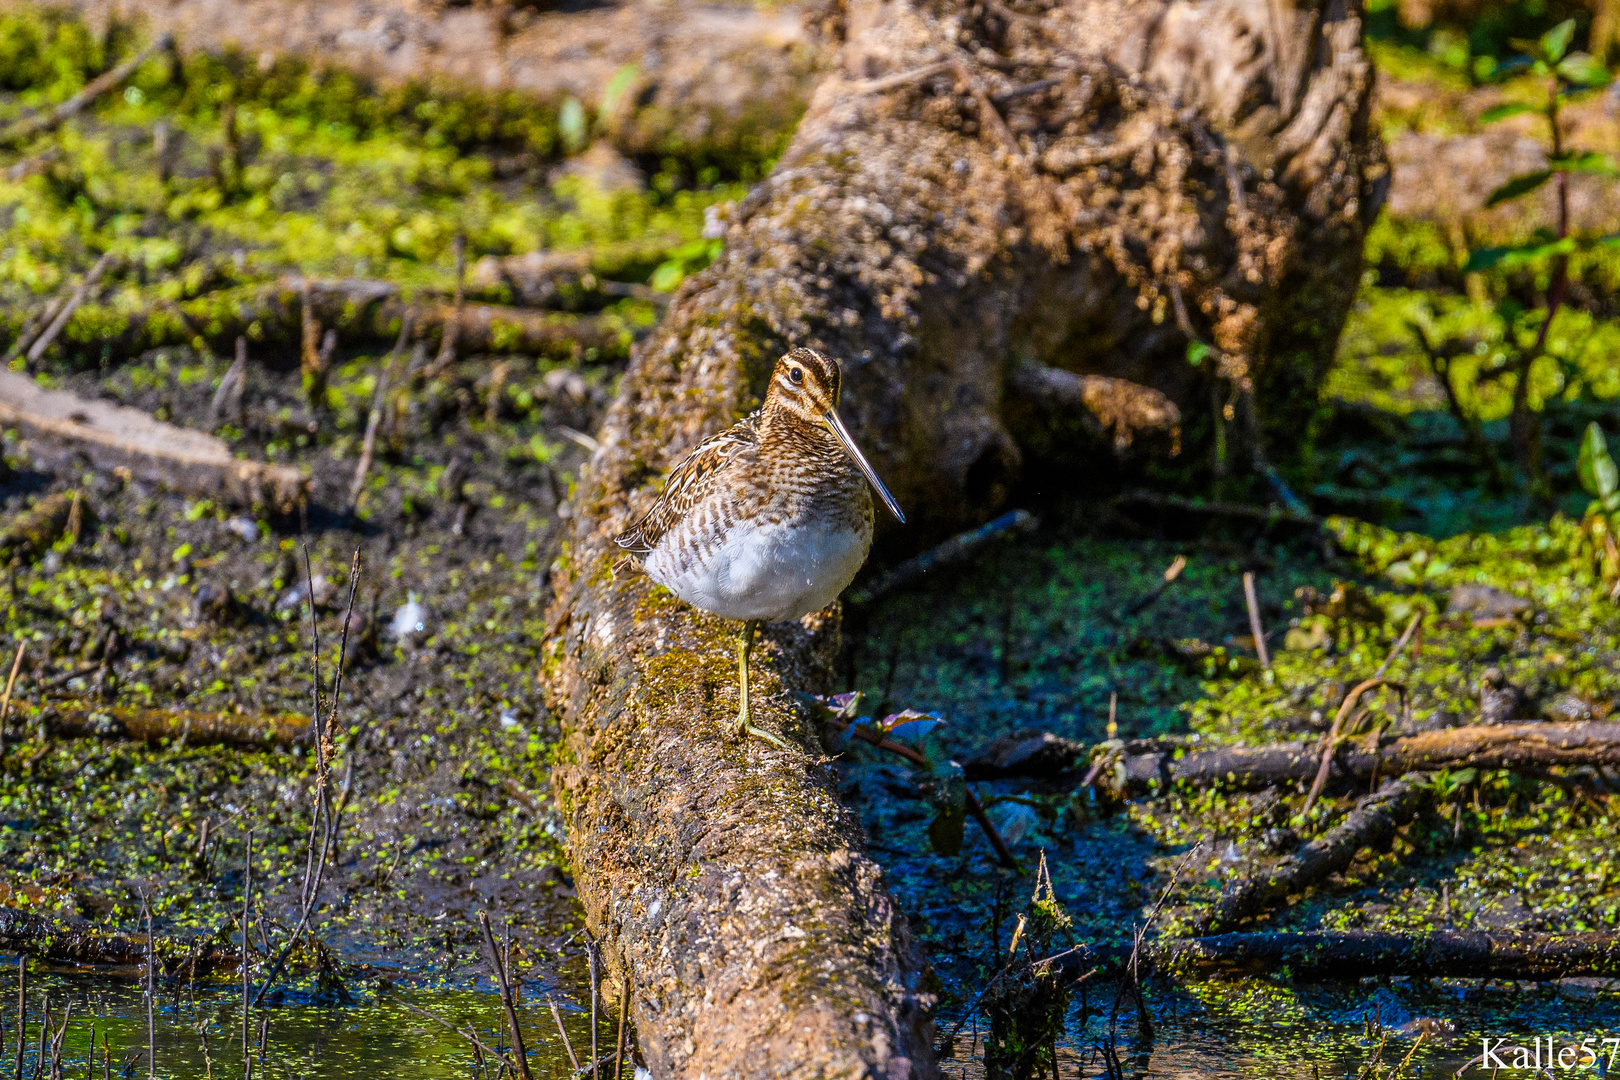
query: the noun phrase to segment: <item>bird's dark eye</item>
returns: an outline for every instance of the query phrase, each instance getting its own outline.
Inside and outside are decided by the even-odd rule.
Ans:
[[[804,376],[801,368],[794,367],[789,369],[789,379],[793,384],[798,385],[803,383]]]

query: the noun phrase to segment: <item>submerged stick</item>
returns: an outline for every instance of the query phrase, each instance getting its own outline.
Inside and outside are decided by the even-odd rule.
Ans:
[[[579,1073],[582,1070],[564,1025],[560,1010],[554,999],[548,996],[547,1000],[549,1008],[567,1056],[575,1073]]]
[[[1216,902],[1206,929],[1215,933],[1254,919],[1294,894],[1300,893],[1348,867],[1362,850],[1380,845],[1394,836],[1396,830],[1412,820],[1424,804],[1425,792],[1403,780],[1391,780],[1370,796],[1363,798],[1343,821],[1296,853],[1285,858],[1269,873],[1241,878],[1224,886]]]
[[[478,917],[490,967],[496,978],[500,993],[502,1006],[511,1039],[518,1074],[525,1080],[533,1080],[515,1008],[515,1004],[509,975],[493,936],[487,913],[480,910]]]

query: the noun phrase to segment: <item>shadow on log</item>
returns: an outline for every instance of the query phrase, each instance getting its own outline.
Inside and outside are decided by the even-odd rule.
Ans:
[[[1284,2],[1256,21],[1238,0],[1131,4],[1115,1],[1021,9],[947,2],[932,5],[856,2],[829,11],[821,22],[840,58],[775,171],[725,217],[725,252],[680,289],[662,326],[637,349],[577,489],[568,541],[551,577],[556,590],[543,677],[564,737],[551,781],[569,825],[568,849],[590,928],[600,939],[614,995],[633,985],[632,1015],[645,1057],[657,1077],[824,1076],[933,1077],[930,975],[849,814],[840,804],[808,718],[788,690],[827,691],[839,627],[833,611],[768,629],[755,657],[754,722],[806,747],[802,753],[731,741],[724,732],[736,710],[732,624],[688,609],[638,575],[616,574],[611,537],[650,505],[658,478],[699,442],[759,403],[772,363],[791,346],[813,346],[843,361],[845,421],[917,523],[902,542],[913,548],[993,515],[1022,481],[1070,462],[1105,468],[1120,444],[1166,448],[1164,423],[1208,396],[1207,374],[1185,361],[1189,333],[1215,342],[1223,378],[1253,385],[1272,420],[1310,400],[1358,282],[1362,231],[1376,209],[1379,154],[1366,129],[1369,76],[1355,7]],[[1026,364],[1115,380],[1102,395],[1064,378],[1030,378]]]

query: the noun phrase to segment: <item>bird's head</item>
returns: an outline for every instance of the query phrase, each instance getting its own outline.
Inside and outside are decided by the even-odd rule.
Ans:
[[[792,415],[810,425],[825,427],[838,441],[878,494],[891,513],[902,523],[906,520],[897,503],[853,441],[837,412],[842,376],[838,363],[812,349],[799,347],[784,355],[775,366],[765,400],[765,412],[778,411]]]

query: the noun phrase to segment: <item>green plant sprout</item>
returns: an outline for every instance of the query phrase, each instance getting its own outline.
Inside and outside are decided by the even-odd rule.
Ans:
[[[1541,415],[1530,405],[1531,366],[1541,357],[1550,355],[1547,348],[1549,330],[1567,294],[1569,258],[1578,251],[1620,243],[1620,237],[1580,238],[1571,235],[1568,184],[1572,172],[1616,176],[1616,163],[1607,155],[1566,146],[1560,113],[1565,102],[1605,87],[1613,78],[1605,66],[1587,53],[1569,51],[1576,23],[1568,18],[1534,41],[1514,40],[1513,44],[1526,54],[1499,65],[1499,74],[1527,68],[1530,75],[1547,80],[1545,102],[1507,102],[1486,110],[1479,119],[1486,125],[1519,115],[1536,114],[1547,120],[1551,146],[1545,167],[1513,176],[1488,195],[1487,208],[1532,194],[1550,182],[1555,186],[1555,227],[1541,228],[1525,243],[1472,250],[1463,272],[1549,266],[1549,283],[1544,294],[1544,312],[1529,344],[1515,342],[1516,334],[1503,334],[1509,347],[1507,360],[1492,375],[1512,374],[1514,381],[1509,430],[1515,457],[1537,502],[1549,501],[1549,485],[1541,455]],[[1424,347],[1453,404],[1456,396],[1447,371],[1437,359],[1445,354],[1423,338]],[[1506,328],[1514,327],[1527,314],[1505,303],[1497,306]]]

